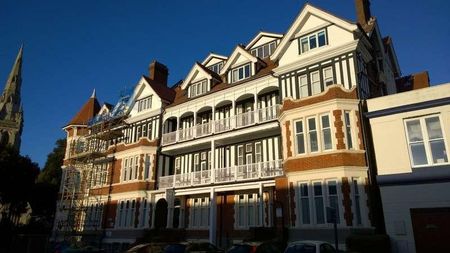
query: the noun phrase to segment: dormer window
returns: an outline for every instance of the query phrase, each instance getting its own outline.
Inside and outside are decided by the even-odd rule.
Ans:
[[[261,58],[261,59],[269,57],[275,50],[276,46],[276,41],[271,41],[273,42],[270,42],[255,48],[251,50],[251,54],[254,56]]]
[[[208,67],[210,70],[216,73],[220,73],[220,70],[221,72],[223,66],[223,62],[218,62],[220,63],[217,63]]]
[[[152,100],[152,96],[149,96],[142,99],[136,101],[136,102],[138,106],[138,112],[140,112],[151,108]]]
[[[193,97],[198,96],[207,92],[208,91],[207,86],[208,81],[206,79],[201,81],[200,81],[193,84],[189,87],[189,91],[190,97]]]
[[[326,31],[325,29],[319,31],[305,36],[300,38],[299,41],[300,45],[299,49],[300,53],[301,54],[305,53],[316,48],[324,46],[328,44],[327,38]]]
[[[238,67],[231,70],[232,83],[237,82],[244,79],[249,78],[251,74],[251,68],[250,63]]]

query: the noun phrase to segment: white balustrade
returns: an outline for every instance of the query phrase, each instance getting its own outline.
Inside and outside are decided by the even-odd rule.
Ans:
[[[213,183],[237,182],[267,178],[271,178],[283,175],[282,160],[276,160],[256,163],[239,165],[223,168],[219,168],[215,169],[215,180],[211,181],[211,170],[206,170],[174,175],[159,177],[159,188],[174,188],[195,186],[202,185],[207,185]]]
[[[269,107],[261,108],[254,111],[245,112],[237,115],[222,119],[214,120],[195,126],[183,129],[168,133],[162,135],[162,145],[166,145],[189,140],[196,138],[205,136],[209,135],[213,133],[219,133],[229,131],[238,128],[249,126],[258,123],[268,122],[269,121],[276,120],[279,114],[280,110],[280,105],[275,105]]]

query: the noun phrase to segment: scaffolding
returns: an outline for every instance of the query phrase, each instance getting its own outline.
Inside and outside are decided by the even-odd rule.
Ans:
[[[63,176],[62,185],[60,190],[61,196],[58,207],[58,211],[62,218],[58,222],[55,227],[56,236],[63,234],[65,240],[81,240],[83,236],[101,236],[106,224],[103,214],[107,210],[110,199],[112,181],[114,170],[114,154],[116,144],[123,141],[126,115],[131,102],[129,95],[122,95],[113,109],[108,113],[94,117],[88,124],[86,132],[72,140],[67,147],[69,148],[66,159],[67,163],[66,167],[63,171]]]

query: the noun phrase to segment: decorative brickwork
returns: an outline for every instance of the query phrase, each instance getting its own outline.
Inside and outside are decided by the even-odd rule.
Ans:
[[[110,166],[108,169],[110,174],[108,175],[112,175],[112,184],[115,184],[120,183],[121,168],[122,160],[120,159],[113,161],[113,166]]]
[[[320,169],[332,167],[343,166],[366,166],[365,157],[364,153],[358,153],[343,152],[339,153],[335,153],[313,156],[300,157],[295,159],[291,159],[284,162],[284,170],[287,172],[303,171],[316,169]]]
[[[351,207],[352,203],[350,195],[350,185],[347,177],[343,177],[342,180],[342,190],[343,198],[342,202],[344,207],[344,216],[346,223],[347,226],[352,226],[352,224],[353,216]]]
[[[345,149],[344,137],[343,126],[344,124],[342,120],[342,110],[335,110],[333,111],[334,121],[335,130],[336,144],[336,149]]]
[[[356,87],[349,91],[345,90],[341,85],[332,85],[321,95],[304,98],[295,100],[289,99],[284,99],[280,113],[297,108],[306,106],[339,98],[344,99],[357,99]]]
[[[285,122],[286,133],[285,136],[286,142],[287,154],[287,158],[292,157],[292,152],[291,145],[292,147],[291,135],[290,126],[290,122],[289,120]]]
[[[116,185],[112,185],[111,188],[111,192],[112,194],[133,191],[149,190],[153,190],[154,188],[154,182],[135,182],[131,183],[124,183]],[[109,188],[109,186],[90,190],[90,194],[95,195],[104,195],[108,194]]]
[[[360,120],[360,116],[359,111],[355,111],[355,116],[357,128],[357,133],[359,144],[359,148],[360,150],[364,150],[365,149],[364,144],[362,133],[362,126]]]

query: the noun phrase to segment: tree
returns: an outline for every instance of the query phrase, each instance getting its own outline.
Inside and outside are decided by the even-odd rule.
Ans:
[[[20,155],[17,150],[11,147],[1,147],[0,154],[0,203],[2,207],[2,221],[9,220],[10,222],[12,217],[17,217],[24,212],[28,205],[34,183],[39,172],[39,168],[37,164],[31,161],[30,157],[25,157]],[[8,210],[4,210],[6,206]]]
[[[64,139],[58,139],[55,144],[56,146],[51,153],[48,154],[46,163],[43,169],[39,175],[37,182],[40,183],[44,183],[56,186],[58,189],[60,184],[62,172],[61,167],[63,164],[64,154],[65,156],[66,140]]]
[[[48,154],[46,163],[42,171],[40,172],[33,190],[33,197],[31,203],[33,211],[33,215],[39,222],[43,232],[50,232],[56,209],[56,203],[62,174],[61,165],[62,167],[65,153],[66,141],[65,139],[58,139],[52,152]]]

